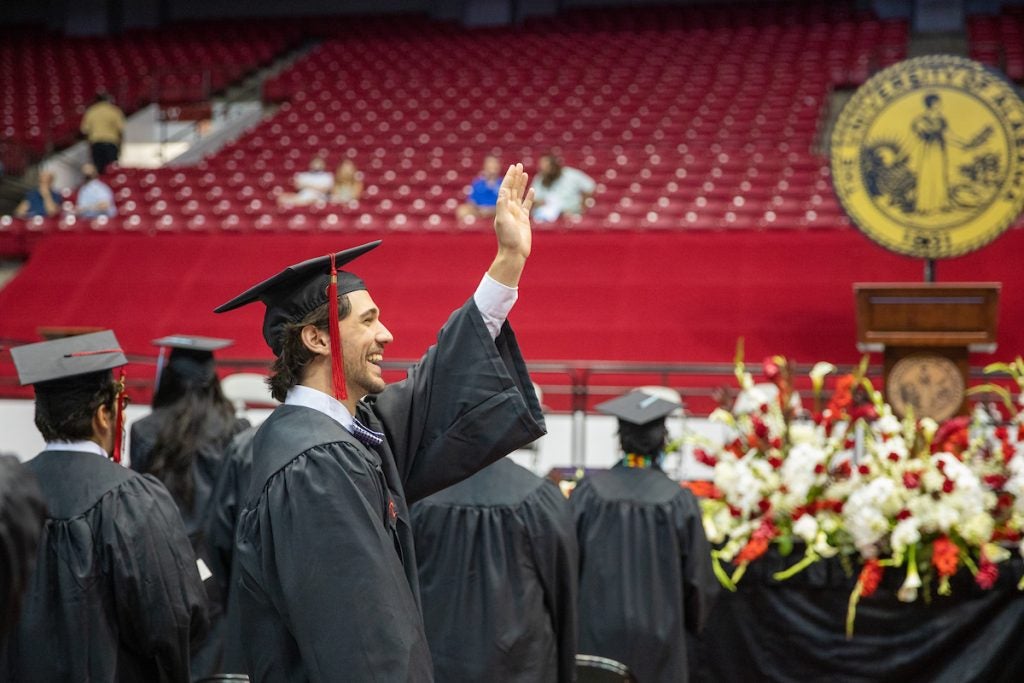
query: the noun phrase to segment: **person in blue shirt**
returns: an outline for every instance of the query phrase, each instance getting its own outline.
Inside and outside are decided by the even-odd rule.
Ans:
[[[52,172],[43,170],[39,174],[39,186],[27,192],[24,199],[18,204],[15,210],[15,216],[19,218],[50,217],[60,215],[62,199],[60,193],[53,188],[54,176]]]
[[[488,155],[484,160],[480,175],[474,180],[467,195],[467,202],[459,206],[456,213],[459,220],[464,220],[470,216],[477,218],[493,216],[495,212],[499,188],[501,183],[501,161],[493,155]]]

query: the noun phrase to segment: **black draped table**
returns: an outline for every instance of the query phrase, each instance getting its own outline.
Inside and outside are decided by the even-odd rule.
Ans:
[[[786,581],[776,582],[771,575],[795,563],[802,555],[798,552],[785,559],[773,551],[749,566],[735,593],[724,590],[702,635],[689,643],[694,681],[751,683],[759,681],[800,682],[950,682],[1024,682],[1024,593],[1016,589],[1024,569],[1024,563],[1018,555],[1000,564],[1000,579],[990,591],[979,589],[965,568],[952,579],[952,596],[932,595],[931,602],[900,603],[895,596],[906,575],[903,569],[887,569],[877,593],[859,602],[853,639],[846,640],[845,621],[850,593],[856,582],[857,565],[849,577],[837,559],[819,562]]]

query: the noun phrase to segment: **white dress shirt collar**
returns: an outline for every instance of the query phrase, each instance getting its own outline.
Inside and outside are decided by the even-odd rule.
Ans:
[[[338,422],[341,426],[351,433],[354,419],[347,407],[332,396],[318,390],[302,385],[296,385],[289,390],[284,401],[285,405],[297,405],[317,410]]]
[[[98,444],[90,440],[83,440],[79,441],[53,441],[47,442],[43,450],[46,451],[67,451],[99,454],[105,458],[109,457],[108,453]]]

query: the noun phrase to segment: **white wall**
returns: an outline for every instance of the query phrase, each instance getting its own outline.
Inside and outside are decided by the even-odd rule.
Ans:
[[[0,400],[0,452],[13,453],[23,460],[33,458],[43,447],[44,443],[33,423],[34,403],[27,400]],[[542,475],[546,474],[551,468],[571,466],[571,443],[572,421],[570,415],[547,415],[548,435],[540,440],[536,451],[519,451],[512,456],[518,463]],[[614,418],[594,415],[586,419],[586,467],[607,468],[619,460],[616,435],[617,426]],[[705,420],[690,419],[684,424],[678,419],[672,418],[669,425],[672,438],[680,437],[684,431],[718,439],[719,429]],[[688,478],[708,477],[707,469],[694,464],[687,447],[681,469],[679,456],[672,455],[665,464],[665,470],[674,476]],[[151,412],[148,405],[128,405],[127,425]],[[247,417],[255,424],[261,423],[270,413],[270,409],[250,410]]]

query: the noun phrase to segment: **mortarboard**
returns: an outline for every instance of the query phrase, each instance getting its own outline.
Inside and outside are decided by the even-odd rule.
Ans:
[[[207,379],[215,372],[213,352],[227,347],[234,343],[233,340],[190,335],[177,334],[160,338],[152,341],[154,345],[161,347],[157,365],[157,383],[165,364],[184,378]],[[170,349],[169,360],[166,356],[167,349]]]
[[[34,384],[37,395],[61,392],[96,380],[98,373],[104,373],[127,364],[127,360],[113,332],[108,330],[15,347],[10,350],[21,385]],[[119,463],[122,449],[125,407],[124,376],[123,371],[118,383],[115,412],[114,450],[111,458]]]
[[[214,313],[223,313],[257,301],[262,302],[266,307],[263,326],[264,339],[276,356],[281,354],[283,340],[283,332],[287,324],[299,322],[318,307],[330,301],[337,309],[337,297],[366,288],[364,282],[354,274],[337,269],[379,246],[382,241],[378,240],[357,247],[315,258],[290,266],[276,275],[252,287],[233,299],[215,309]],[[329,326],[332,350],[332,378],[336,398],[345,399],[345,391],[340,334],[337,323]]]
[[[77,376],[110,370],[127,364],[127,360],[112,331],[104,331],[14,347],[10,351],[22,386],[72,378]]]
[[[681,406],[675,402],[665,400],[642,391],[636,390],[625,395],[602,403],[595,406],[596,410],[615,417],[624,422],[634,426],[641,427],[665,418]]]

